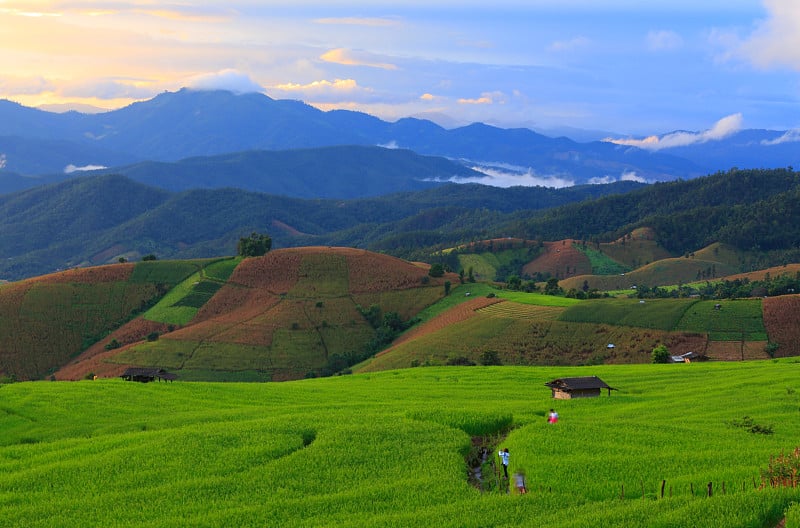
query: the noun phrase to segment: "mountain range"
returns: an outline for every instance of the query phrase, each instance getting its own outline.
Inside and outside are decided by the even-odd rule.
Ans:
[[[262,184],[244,188],[299,197],[331,197],[330,188],[339,189],[338,199],[410,190],[409,181],[420,182],[418,190],[433,182],[466,181],[505,186],[510,184],[560,186],[632,179],[647,182],[688,179],[730,168],[773,168],[797,165],[800,157],[791,131],[743,130],[716,140],[701,140],[682,146],[650,150],[603,141],[578,142],[565,137],[549,137],[527,129],[503,129],[479,123],[448,130],[424,119],[406,118],[391,123],[363,113],[340,110],[324,112],[298,101],[272,99],[264,95],[182,89],[112,111],[95,114],[47,112],[0,100],[0,194],[64,179],[81,170],[96,169],[130,175],[133,179],[171,190],[236,186],[259,179]],[[405,177],[369,190],[362,183],[373,178],[354,168],[367,166],[358,158],[367,150],[330,150],[314,153],[316,149],[346,146],[382,148],[370,154],[370,168],[381,174],[396,165],[399,154],[385,151],[400,149],[417,153],[416,166],[401,167]],[[296,189],[284,182],[289,178],[307,181]],[[267,154],[259,151],[292,151]]]

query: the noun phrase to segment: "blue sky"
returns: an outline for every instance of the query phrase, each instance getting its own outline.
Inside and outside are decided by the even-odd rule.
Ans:
[[[363,111],[391,121],[406,116],[426,117],[450,127],[480,121],[504,127],[523,126],[545,131],[562,131],[576,128],[639,138],[678,130],[724,132],[740,128],[800,129],[800,3],[795,0],[732,0],[722,1],[650,0],[470,1],[355,1],[334,3],[300,0],[291,3],[249,0],[156,2],[149,0],[70,1],[40,0],[0,0],[0,96],[30,106],[62,104],[115,108],[186,86],[262,92],[276,99],[301,99],[322,109],[343,108]]]

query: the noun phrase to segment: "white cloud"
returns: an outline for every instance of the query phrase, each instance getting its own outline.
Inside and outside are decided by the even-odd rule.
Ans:
[[[766,68],[776,65],[784,65],[800,70],[800,4],[795,0],[762,0],[769,14],[767,18],[759,23],[756,29],[740,47],[740,52],[758,66]]]
[[[22,77],[9,77],[0,77],[0,95],[37,94],[47,91],[51,91],[54,87],[52,83],[40,76]]]
[[[792,129],[787,131],[781,136],[772,140],[762,140],[761,143],[762,145],[769,146],[785,143],[800,142],[800,129]]]
[[[681,147],[711,141],[721,140],[741,130],[742,120],[742,114],[736,113],[721,119],[710,129],[700,132],[675,132],[660,136],[650,136],[644,139],[608,138],[602,140],[613,144],[632,146],[647,150],[659,150],[669,148]]]
[[[357,52],[342,48],[338,48],[329,51],[321,55],[320,59],[326,62],[337,64],[352,66],[362,66],[387,70],[397,70],[397,65],[387,62],[383,62],[377,57],[371,54],[362,52]]]
[[[482,105],[505,104],[509,98],[503,92],[497,91],[492,92],[483,92],[479,98],[461,98],[456,101],[460,104],[475,105]]]
[[[575,181],[564,175],[539,175],[529,168],[523,172],[492,167],[478,166],[477,165],[470,168],[485,175],[484,177],[455,177],[450,180],[456,183],[478,183],[491,186],[504,188],[516,186],[523,186],[527,187],[538,186],[556,188],[570,187],[575,185]]]
[[[400,147],[396,141],[394,140],[393,140],[385,144],[378,144],[378,146],[384,148],[393,150],[395,149],[399,149]]]
[[[650,31],[647,35],[646,40],[648,49],[652,51],[668,51],[680,48],[683,44],[683,38],[674,31],[660,30],[658,31]]]
[[[588,184],[608,184],[620,181],[632,181],[642,183],[649,183],[646,179],[637,175],[635,171],[626,170],[622,172],[619,178],[613,176],[607,175],[603,177],[596,177],[588,180]]]
[[[237,94],[252,93],[264,93],[264,88],[256,82],[248,75],[237,70],[233,69],[226,69],[215,73],[205,74],[194,77],[188,80],[187,87],[198,90],[226,90]]]
[[[7,163],[7,159],[5,154],[3,153],[4,154],[0,154],[0,169],[4,169]]]
[[[301,99],[311,104],[320,103],[367,102],[375,100],[375,92],[369,88],[361,87],[354,79],[335,79],[334,81],[322,80],[306,84],[286,83],[268,87],[268,91],[271,96],[279,98]]]
[[[93,165],[77,166],[72,164],[68,164],[64,169],[64,174],[71,174],[78,171],[89,171],[106,169],[107,167],[100,165]]]

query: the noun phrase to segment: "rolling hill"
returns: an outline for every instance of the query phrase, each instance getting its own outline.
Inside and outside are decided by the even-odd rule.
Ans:
[[[583,300],[498,289],[488,283],[462,283],[456,273],[431,278],[428,266],[362,250],[324,246],[273,250],[264,257],[128,263],[70,270],[0,286],[0,377],[19,379],[81,379],[88,376],[114,377],[130,366],[165,368],[185,380],[248,381],[288,380],[353,370],[367,371],[418,366],[481,363],[489,352],[497,363],[517,365],[557,365],[650,363],[653,348],[664,343],[673,355],[690,352],[714,359],[752,359],[800,355],[800,323],[796,308],[798,294],[761,299],[715,301],[690,298],[637,300],[633,298]]]

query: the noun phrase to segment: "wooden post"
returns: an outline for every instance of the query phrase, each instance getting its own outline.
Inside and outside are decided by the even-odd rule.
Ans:
[[[665,485],[666,481],[662,479],[661,489],[661,493],[660,495],[662,499],[664,496]]]
[[[713,486],[712,482],[709,482],[707,486],[707,495],[708,497],[712,497],[713,493],[713,489],[712,491]]]
[[[623,500],[624,500],[625,496],[624,486],[624,482],[621,487],[621,494],[620,499]]]
[[[693,483],[690,483],[690,490],[693,497],[695,495],[693,487]]]

